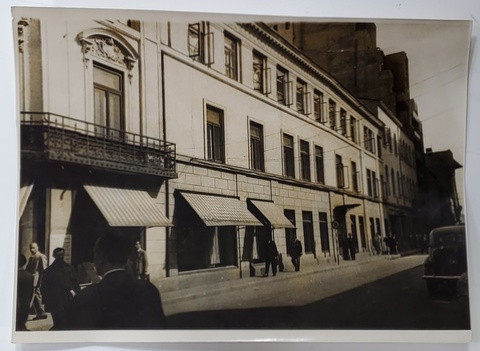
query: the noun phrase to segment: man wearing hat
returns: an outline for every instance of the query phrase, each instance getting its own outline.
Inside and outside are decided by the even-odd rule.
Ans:
[[[73,298],[80,290],[78,282],[74,268],[71,265],[64,261],[65,251],[63,248],[56,248],[53,252],[54,261],[44,272],[43,278],[42,293],[46,308],[51,313],[54,324],[52,328],[54,330],[63,329],[65,323],[66,313],[69,306]]]

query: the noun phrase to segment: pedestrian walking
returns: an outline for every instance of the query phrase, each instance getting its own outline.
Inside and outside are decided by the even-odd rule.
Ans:
[[[303,250],[301,242],[296,238],[292,240],[291,245],[290,252],[292,264],[294,265],[295,271],[300,271],[300,258],[303,254]]]
[[[47,259],[45,255],[39,251],[38,245],[35,241],[30,244],[30,251],[31,255],[29,259],[25,270],[32,274],[33,278],[33,296],[32,307],[35,314],[34,320],[44,319],[48,318],[42,306],[41,283],[42,285],[43,273],[47,266]]]
[[[87,287],[75,296],[67,313],[67,329],[73,330],[144,329],[160,329],[166,327],[166,321],[161,302],[160,294],[157,288],[147,280],[136,279],[126,272],[127,261],[132,251],[133,246],[129,238],[119,233],[110,232],[103,235],[96,241],[94,248],[94,262],[97,272],[102,278],[100,283]]]
[[[23,254],[19,254],[18,264],[17,287],[17,299],[16,322],[16,327],[17,331],[26,331],[27,329],[25,324],[27,320],[33,295],[33,275],[24,269],[27,262],[26,258]]]
[[[344,236],[343,237],[341,240],[342,254],[343,259],[346,260],[350,260],[349,247],[348,242],[348,238]]]
[[[65,326],[67,310],[75,295],[80,292],[80,288],[75,270],[71,265],[64,261],[65,251],[63,248],[56,248],[53,252],[54,261],[44,272],[41,290],[46,309],[51,313],[54,325],[50,330],[62,330]]]
[[[352,235],[350,234],[349,234],[346,241],[349,253],[351,260],[355,260],[356,254],[356,248],[355,241]]]
[[[268,239],[266,243],[265,250],[265,271],[264,276],[268,276],[270,267],[271,265],[273,277],[274,276],[275,276],[277,272],[277,267],[278,251],[274,240],[270,239]]]
[[[136,251],[135,270],[136,278],[139,279],[148,279],[148,259],[146,253],[146,251],[142,249],[140,241],[136,241],[135,245]]]

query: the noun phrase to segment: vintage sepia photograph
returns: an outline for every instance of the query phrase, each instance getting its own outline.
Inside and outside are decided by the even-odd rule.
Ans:
[[[458,332],[464,342],[469,340],[470,324],[464,175],[468,69],[471,21],[285,18],[149,11],[13,8],[16,77],[19,166],[17,256],[13,342],[48,342],[45,336],[70,331],[71,341],[88,342],[88,337],[75,338],[75,331],[216,331],[259,330],[314,331],[421,331]]]

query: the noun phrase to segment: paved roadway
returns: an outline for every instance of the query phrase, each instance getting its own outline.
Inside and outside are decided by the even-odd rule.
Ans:
[[[258,293],[258,300],[247,302],[243,297],[250,294],[245,290],[237,292],[238,302],[217,297],[218,302],[203,305],[208,310],[173,314],[168,317],[169,327],[175,329],[320,329],[437,329],[441,330],[462,329],[469,329],[469,320],[466,302],[446,297],[433,298],[429,297],[421,277],[423,269],[421,265],[322,299],[320,291],[324,293],[342,281],[360,279],[364,272],[332,271],[334,275],[330,277],[323,275],[312,276],[302,283],[298,281],[295,288],[279,289],[274,283],[269,287],[278,291],[275,297],[265,293]],[[202,301],[190,301],[185,304],[200,306]],[[311,302],[313,296],[321,297]],[[218,308],[229,304],[230,308]]]

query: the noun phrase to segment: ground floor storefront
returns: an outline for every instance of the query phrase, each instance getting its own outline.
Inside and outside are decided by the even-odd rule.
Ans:
[[[114,231],[123,233],[131,238],[132,246],[138,240],[147,253],[149,264],[148,271],[151,281],[168,289],[175,289],[200,283],[222,281],[263,274],[267,255],[265,246],[268,240],[273,240],[286,270],[294,270],[291,258],[293,240],[298,239],[302,246],[302,265],[320,265],[324,262],[338,262],[382,253],[381,245],[387,232],[384,211],[380,202],[358,195],[308,184],[304,182],[219,166],[211,163],[191,162],[178,162],[178,178],[168,180],[160,177],[143,177],[115,172],[93,170],[87,167],[75,167],[63,165],[47,166],[36,171],[25,166],[21,192],[21,213],[19,229],[19,252],[29,258],[29,243],[36,241],[52,262],[51,254],[56,247],[65,247],[67,260],[76,268],[82,283],[95,281],[93,262],[93,247],[98,237],[105,232]]]

